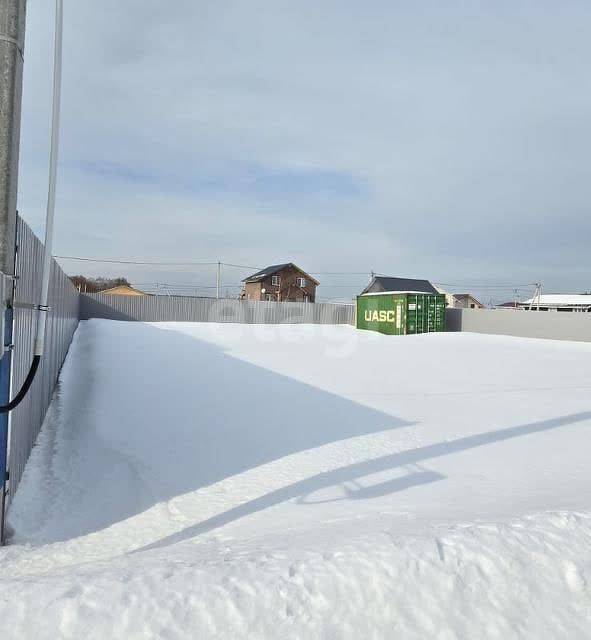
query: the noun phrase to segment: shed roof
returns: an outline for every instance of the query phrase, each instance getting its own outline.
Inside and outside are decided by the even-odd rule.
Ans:
[[[294,268],[312,281],[318,285],[319,283],[317,280],[293,263],[282,263],[284,264],[271,265],[261,270],[242,280],[242,282],[257,282],[265,279],[270,276],[282,271],[287,268],[291,267]]]
[[[370,283],[361,293],[361,295],[367,294],[378,293],[396,292],[401,293],[414,293],[437,294],[439,293],[431,283],[427,280],[379,276],[374,276]]]

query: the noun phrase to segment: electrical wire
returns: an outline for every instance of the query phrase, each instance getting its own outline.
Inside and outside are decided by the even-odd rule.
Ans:
[[[90,258],[75,256],[57,256],[56,254],[55,259],[67,259],[79,261],[99,263],[120,264],[145,265],[160,266],[214,266],[218,265],[218,262],[193,262],[189,261],[185,262],[144,261],[127,260],[111,259]]]
[[[26,378],[21,388],[14,398],[10,402],[5,405],[0,406],[0,414],[6,413],[10,411],[20,404],[28,392],[32,384],[39,366],[41,358],[41,355],[35,355]]]
[[[262,270],[263,268],[258,266],[246,265],[216,261],[180,261],[150,260],[146,261],[140,260],[130,260],[76,256],[55,255],[56,259],[72,260],[86,262],[113,264],[147,265],[156,266],[215,266],[220,265],[226,267],[242,269]],[[359,272],[337,271],[335,272],[309,272],[310,275],[351,275],[368,276],[370,271]],[[375,275],[383,275],[381,274],[375,273]]]

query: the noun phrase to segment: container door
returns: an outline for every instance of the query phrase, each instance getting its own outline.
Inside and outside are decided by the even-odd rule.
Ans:
[[[409,295],[408,298],[409,303],[408,305],[410,318],[412,318],[412,321],[409,326],[408,333],[411,334],[416,334],[418,330],[419,317],[418,312],[418,297],[415,295]]]
[[[427,299],[428,318],[427,319],[427,331],[431,332],[435,331],[435,303],[436,301],[435,296],[428,296]]]
[[[445,331],[445,296],[438,295],[436,301],[436,307],[435,330],[440,332]]]

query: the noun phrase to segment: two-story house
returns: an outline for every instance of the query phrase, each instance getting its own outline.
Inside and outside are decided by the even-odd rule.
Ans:
[[[244,283],[241,295],[242,299],[258,301],[296,302],[315,302],[316,294],[316,288],[320,282],[292,263],[277,265],[272,265],[253,274],[242,281]]]

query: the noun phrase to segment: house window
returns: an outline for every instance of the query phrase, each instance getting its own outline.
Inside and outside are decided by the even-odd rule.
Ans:
[[[269,301],[274,301],[274,295],[272,294],[266,294],[266,300]]]
[[[297,280],[297,285],[302,288],[304,288],[306,285],[306,279],[302,277],[298,277]]]
[[[272,278],[272,286],[279,286],[280,284],[280,277],[277,275],[273,275]]]

